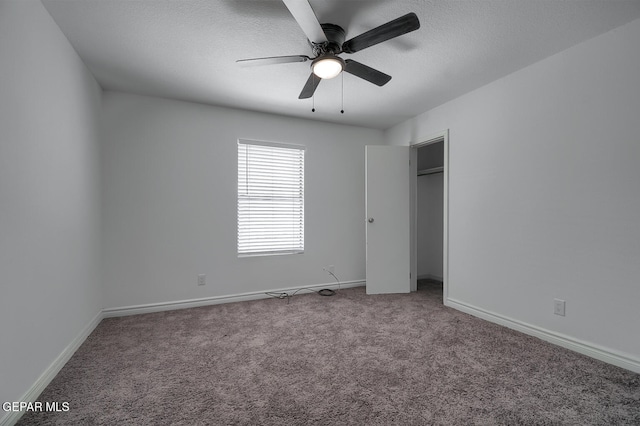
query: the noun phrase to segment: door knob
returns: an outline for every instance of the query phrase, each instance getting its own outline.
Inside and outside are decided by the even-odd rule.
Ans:
[[[371,223],[375,222],[374,221],[374,218],[370,217],[369,219],[368,217],[368,222]]]

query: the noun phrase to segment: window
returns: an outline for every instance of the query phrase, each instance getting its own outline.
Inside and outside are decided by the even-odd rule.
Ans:
[[[242,140],[238,140],[238,221],[237,248],[239,256],[256,255],[304,253],[304,146]]]

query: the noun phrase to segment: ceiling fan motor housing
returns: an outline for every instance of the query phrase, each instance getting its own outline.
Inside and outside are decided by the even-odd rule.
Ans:
[[[310,42],[313,52],[315,56],[336,55],[342,52],[342,44],[344,43],[346,34],[343,28],[334,24],[326,23],[321,25],[322,29],[328,41],[320,43],[315,43],[311,41]]]

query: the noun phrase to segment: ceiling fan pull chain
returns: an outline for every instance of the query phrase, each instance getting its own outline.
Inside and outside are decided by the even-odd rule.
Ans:
[[[312,112],[315,112],[315,91],[313,95],[312,93]],[[312,72],[312,76],[314,85],[315,85],[315,76]]]
[[[342,74],[341,76],[342,80],[341,85],[342,86],[341,89],[342,100],[341,105],[341,114],[344,114],[344,73],[340,73]]]

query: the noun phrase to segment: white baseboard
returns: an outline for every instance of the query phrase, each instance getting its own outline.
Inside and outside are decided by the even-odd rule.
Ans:
[[[265,293],[291,293],[301,288],[301,287],[293,287],[288,288],[242,293],[231,295],[217,296],[177,301],[120,307],[104,309],[103,311],[104,318],[124,316],[141,314],[198,307],[226,303],[238,302],[242,301],[262,299],[272,297]],[[317,290],[327,288],[332,289],[357,287],[366,285],[364,280],[355,280],[336,283],[329,283],[305,286],[302,288],[307,288]],[[297,294],[304,294],[304,290]]]
[[[622,368],[632,371],[636,373],[640,373],[640,359],[634,357],[617,351],[587,342],[559,333],[548,330],[488,311],[465,303],[454,299],[449,298],[445,300],[445,305],[469,314],[486,320],[544,340],[551,343]]]
[[[101,310],[80,332],[65,348],[58,356],[45,370],[40,376],[21,398],[15,401],[30,402],[35,402],[39,396],[60,371],[76,351],[93,331],[103,318],[103,314]],[[24,412],[10,412],[0,420],[0,426],[5,426],[14,425],[21,418]]]

